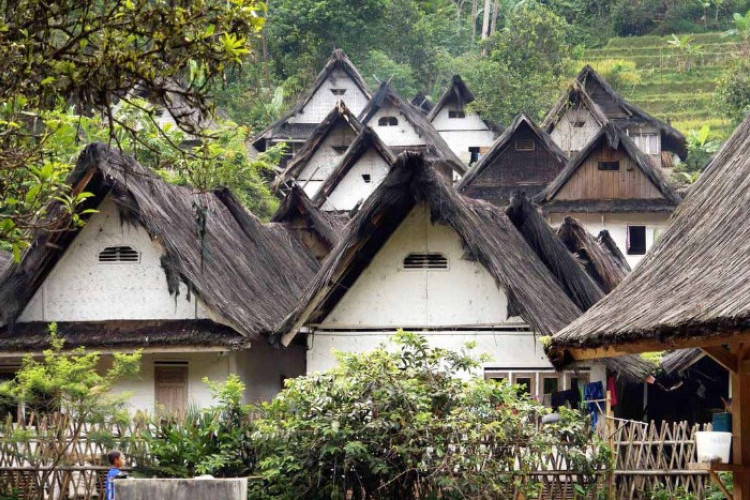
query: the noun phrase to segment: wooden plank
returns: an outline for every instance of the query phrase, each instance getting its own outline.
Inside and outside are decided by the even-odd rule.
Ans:
[[[706,346],[701,349],[711,358],[731,372],[737,372],[738,368],[738,360],[737,356],[731,353],[724,346]]]
[[[736,372],[730,373],[732,386],[732,428],[733,440],[732,444],[733,456],[733,463],[744,467],[733,473],[734,495],[735,500],[750,500],[750,462],[750,368],[742,362]]]

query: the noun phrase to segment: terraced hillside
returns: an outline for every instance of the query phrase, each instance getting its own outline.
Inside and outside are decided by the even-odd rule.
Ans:
[[[731,132],[731,122],[721,114],[721,108],[716,101],[715,90],[723,71],[733,59],[739,57],[739,45],[732,39],[723,37],[720,33],[693,34],[693,44],[698,47],[690,60],[685,54],[668,43],[671,37],[649,36],[611,39],[605,47],[597,49],[588,49],[581,63],[589,63],[605,74],[615,65],[623,61],[636,64],[634,69],[623,74],[623,82],[617,85],[619,91],[626,97],[660,119],[669,119],[676,128],[684,133],[708,123],[717,139],[725,139]]]

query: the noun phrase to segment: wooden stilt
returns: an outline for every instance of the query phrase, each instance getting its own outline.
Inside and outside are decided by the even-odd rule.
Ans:
[[[737,372],[731,372],[732,390],[732,427],[733,439],[732,444],[733,464],[744,466],[733,473],[734,500],[750,500],[750,459],[750,367],[747,360],[739,360]]]

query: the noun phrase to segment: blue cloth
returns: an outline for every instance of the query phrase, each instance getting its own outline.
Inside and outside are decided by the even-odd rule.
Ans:
[[[594,427],[597,422],[599,410],[601,403],[593,402],[588,402],[589,401],[601,400],[605,399],[603,385],[601,381],[586,384],[584,387],[584,399],[587,401],[586,409],[591,414],[592,424]]]
[[[113,467],[108,471],[105,483],[105,500],[114,500],[114,488],[113,481],[116,476],[121,473],[118,468]]]

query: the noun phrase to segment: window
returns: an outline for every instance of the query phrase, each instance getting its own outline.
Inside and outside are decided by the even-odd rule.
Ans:
[[[340,96],[345,94],[346,93],[346,89],[334,88],[330,89],[330,90],[333,95]]]
[[[520,386],[519,391],[520,394],[528,394],[532,396],[536,395],[536,373],[513,373],[513,384]]]
[[[371,174],[362,174],[362,178],[365,183],[371,183]]]
[[[140,253],[130,246],[110,246],[112,247],[107,247],[99,253],[98,258],[99,262],[104,263],[126,262],[135,263],[140,262]]]
[[[461,110],[449,110],[449,118],[454,119],[466,118],[465,117],[465,111]]]
[[[397,126],[398,124],[398,119],[394,116],[384,116],[378,119],[378,126]]]
[[[567,389],[574,389],[582,390],[586,384],[588,384],[590,379],[588,373],[572,372],[567,375],[568,380]]]
[[[480,148],[478,147],[469,147],[468,149],[470,154],[470,158],[469,165],[471,165],[477,162],[480,158],[481,157],[480,152]]]
[[[343,154],[348,148],[348,146],[342,145],[340,146],[332,146],[332,149],[338,154]]]
[[[172,416],[179,415],[184,415],[187,409],[188,397],[188,366],[187,362],[157,362],[154,368],[155,402],[157,410],[164,414]]]
[[[571,127],[574,128],[581,128],[585,127],[586,123],[586,121],[571,121]]]
[[[603,161],[598,163],[598,170],[605,171],[618,171],[620,167],[619,166],[619,161]]]
[[[652,133],[634,133],[631,137],[640,150],[647,154],[660,154],[660,138],[658,134]]]
[[[509,381],[509,372],[502,372],[491,370],[485,370],[484,376],[485,380],[493,380],[499,382],[505,382]]]
[[[403,261],[404,269],[409,270],[425,269],[440,270],[448,270],[448,260],[444,255],[437,253],[413,253],[405,257]]]
[[[532,140],[515,140],[515,151],[535,151],[535,142]]]
[[[628,226],[627,228],[627,239],[626,246],[628,255],[644,255],[646,252],[646,226]]]

